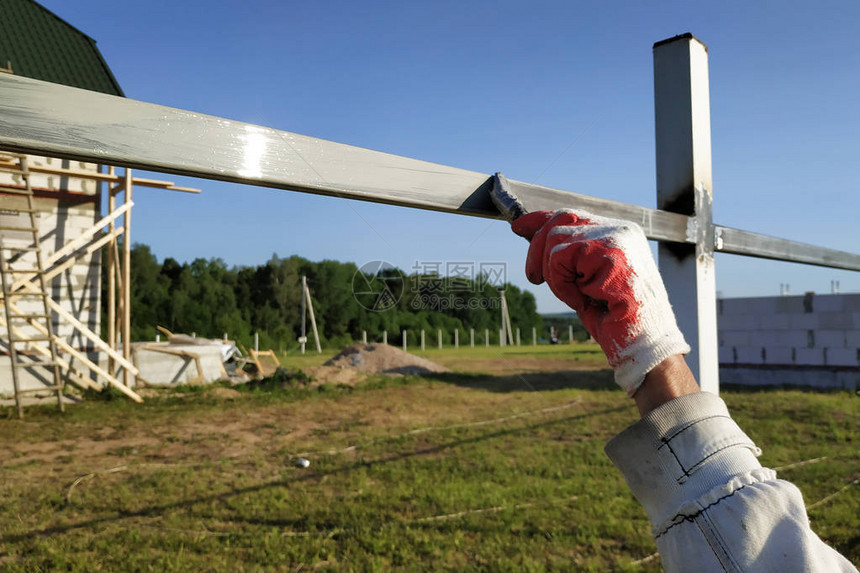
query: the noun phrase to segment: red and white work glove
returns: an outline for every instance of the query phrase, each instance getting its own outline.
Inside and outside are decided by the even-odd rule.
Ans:
[[[615,372],[615,381],[632,396],[644,380],[646,374],[671,355],[690,353],[690,349],[678,327],[667,294],[641,227],[631,222],[597,216],[583,211],[561,210],[527,213],[511,223],[513,231],[531,242],[526,263],[526,275],[533,284],[547,283],[554,294],[576,311],[584,326],[602,348]]]

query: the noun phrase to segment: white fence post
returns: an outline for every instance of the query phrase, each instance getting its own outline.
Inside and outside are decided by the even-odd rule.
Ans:
[[[505,337],[506,333],[504,329],[500,329],[499,332],[499,341],[500,347],[505,347]]]
[[[407,330],[403,328],[402,333],[402,349],[405,353],[407,350]]]
[[[475,333],[474,328],[470,328],[470,347],[474,349],[475,343]]]
[[[659,243],[659,267],[681,330],[692,349],[686,360],[703,390],[718,393],[719,387],[714,256],[715,240],[711,209],[712,199],[711,148],[709,97],[708,57],[706,46],[689,33],[654,44],[656,164],[658,208],[693,217],[686,233],[695,235],[696,244]]]
[[[367,332],[368,331],[364,330],[362,332],[362,343],[366,345],[367,343]]]
[[[574,340],[573,335],[573,326],[571,325],[569,325],[569,344],[573,344]]]
[[[425,331],[423,328],[421,331],[420,344],[422,353],[423,352],[425,351]]]
[[[442,350],[443,345],[442,340],[442,333],[441,329],[437,329],[437,337],[438,349]]]
[[[537,345],[537,336],[536,327],[532,327],[532,345],[535,346]]]
[[[489,347],[490,343],[489,342],[489,329],[485,329],[485,336],[484,338],[486,347]]]
[[[388,343],[388,339],[387,332],[385,329],[383,332],[383,336],[382,343],[387,345]]]
[[[454,344],[455,348],[459,348],[459,330],[457,327],[454,332]]]
[[[521,345],[521,334],[520,329],[518,326],[516,329],[516,345],[519,346]]]

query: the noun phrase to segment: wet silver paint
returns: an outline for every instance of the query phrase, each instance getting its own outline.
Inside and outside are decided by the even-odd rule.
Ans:
[[[505,218],[489,199],[494,179],[491,175],[389,154],[261,126],[0,73],[0,149],[297,191],[490,218]],[[693,244],[695,238],[687,235],[689,216],[516,181],[508,180],[510,192],[518,197],[527,211],[577,208],[638,223],[652,240]],[[860,270],[860,256],[847,253],[721,227],[722,252]]]
[[[0,79],[0,148],[114,165],[305,192],[493,218],[502,218],[488,196],[493,182],[489,175],[226,119],[4,74]],[[510,188],[532,210],[577,207],[638,222],[656,240],[684,241],[685,217],[636,206],[510,180]]]
[[[493,203],[499,211],[504,219],[512,222],[527,212],[522,203],[512,191],[506,177],[501,173],[495,173],[493,186],[490,192],[490,196]]]

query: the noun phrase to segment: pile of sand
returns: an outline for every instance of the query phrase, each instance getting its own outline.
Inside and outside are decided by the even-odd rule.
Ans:
[[[432,373],[450,372],[449,369],[426,359],[410,354],[392,346],[383,344],[359,344],[349,346],[325,363],[325,366],[336,367],[342,369],[352,369],[366,373],[380,373],[390,375],[422,375]]]

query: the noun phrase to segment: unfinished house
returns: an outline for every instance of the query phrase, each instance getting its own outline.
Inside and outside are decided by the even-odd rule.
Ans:
[[[70,383],[81,389],[101,389],[110,384],[138,402],[141,398],[131,389],[139,372],[133,362],[130,344],[124,344],[130,330],[130,223],[133,186],[142,186],[189,191],[166,182],[132,177],[130,170],[118,172],[112,167],[55,158],[0,152],[0,319],[0,399],[14,397],[20,417],[25,396],[54,396],[62,410],[64,386]],[[123,97],[123,92],[96,47],[95,41],[32,0],[0,0],[0,73],[12,74]],[[106,276],[107,288],[102,293],[102,273]],[[104,318],[108,326],[105,333],[101,327]],[[103,305],[107,307],[106,317],[101,317]]]
[[[0,162],[0,262],[4,302],[0,335],[0,394],[19,398],[19,394],[52,392],[60,398],[63,384],[71,378],[85,388],[94,377],[85,362],[98,363],[97,345],[90,339],[100,337],[101,252],[79,239],[100,220],[102,184],[87,174],[98,175],[101,166],[52,158],[1,153]],[[3,72],[121,96],[122,90],[98,51],[95,41],[31,0],[1,0],[0,63]]]

